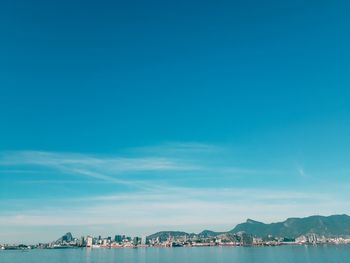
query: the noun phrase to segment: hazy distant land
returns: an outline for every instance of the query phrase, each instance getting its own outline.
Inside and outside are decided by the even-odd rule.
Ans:
[[[123,235],[116,235],[108,237],[95,237],[89,236],[78,238],[74,238],[70,232],[69,232],[54,242],[34,245],[1,245],[1,249],[19,249],[48,248],[48,249],[88,247],[93,248],[127,248],[150,247],[176,247],[209,246],[274,246],[292,244],[350,244],[350,216],[344,214],[342,215],[320,216],[313,216],[302,218],[289,218],[282,222],[273,223],[267,224],[249,219],[226,232],[216,232],[209,230],[205,230],[199,233],[188,233],[180,231],[163,231],[152,234],[143,239],[140,237],[130,237]]]

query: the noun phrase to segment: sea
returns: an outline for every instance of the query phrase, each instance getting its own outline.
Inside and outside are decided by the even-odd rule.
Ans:
[[[252,262],[281,262],[300,263],[315,262],[320,263],[350,262],[350,245],[321,245],[319,246],[289,246],[267,247],[190,247],[168,248],[140,248],[134,249],[130,248],[116,249],[89,249],[85,248],[67,249],[36,249],[23,251],[17,250],[6,250],[0,251],[0,263],[125,263],[131,263],[135,262],[146,263],[180,263],[187,262],[191,263],[228,262],[235,262],[239,263]]]

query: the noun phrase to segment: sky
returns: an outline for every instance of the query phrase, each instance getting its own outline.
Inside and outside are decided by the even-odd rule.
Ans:
[[[249,218],[265,222],[281,221],[289,217],[302,217],[312,215],[349,214],[350,160],[350,22],[348,1],[151,1],[65,1],[3,0],[0,6],[0,243],[39,242],[53,241],[70,230],[74,236],[89,235],[113,236],[119,234],[144,236],[162,230],[178,230],[197,232],[206,229],[226,231]]]

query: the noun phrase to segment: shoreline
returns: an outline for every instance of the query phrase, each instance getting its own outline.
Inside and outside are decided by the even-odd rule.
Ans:
[[[13,246],[5,247],[0,247],[0,251],[19,251],[44,250],[56,250],[77,249],[84,249],[92,251],[93,250],[100,250],[123,249],[153,249],[151,248],[160,249],[183,248],[206,248],[210,247],[227,248],[235,248],[233,247],[242,248],[256,248],[275,247],[279,247],[292,246],[299,247],[303,246],[310,247],[338,246],[349,246],[350,243],[319,243],[315,244],[309,243],[282,243],[284,244],[268,245],[202,245],[180,246],[152,246],[144,245],[132,247],[133,246],[113,246],[109,247],[105,246],[93,247],[84,247],[72,246],[43,248],[37,247],[33,247],[29,246],[26,248],[22,248]]]

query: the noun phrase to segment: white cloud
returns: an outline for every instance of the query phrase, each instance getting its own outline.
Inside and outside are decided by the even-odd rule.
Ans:
[[[1,228],[21,226],[25,227],[86,226],[88,231],[99,225],[105,231],[116,226],[133,231],[143,231],[150,235],[147,229],[161,227],[165,229],[178,229],[188,231],[199,231],[203,229],[227,230],[248,217],[269,222],[292,216],[305,216],[313,214],[328,214],[347,211],[342,210],[346,206],[344,197],[339,194],[320,193],[316,190],[297,189],[293,191],[289,185],[286,190],[269,187],[240,187],[207,185],[201,188],[193,186],[181,187],[167,179],[181,175],[186,181],[186,176],[211,176],[219,181],[225,175],[234,175],[245,176],[253,183],[255,178],[263,178],[267,175],[280,175],[284,173],[275,169],[263,169],[235,167],[225,160],[220,159],[223,153],[228,154],[224,148],[210,145],[192,143],[188,144],[177,143],[158,146],[133,149],[123,155],[113,156],[85,154],[30,151],[4,152],[0,154],[0,166],[10,171],[32,171],[46,169],[55,171],[55,173],[81,177],[76,181],[69,177],[59,177],[47,178],[43,172],[39,178],[17,181],[27,182],[29,187],[33,184],[66,184],[80,182],[100,182],[99,187],[104,187],[106,183],[130,187],[129,192],[123,191],[102,195],[93,193],[89,196],[83,195],[73,198],[61,196],[57,199],[46,200],[44,196],[38,199],[28,197],[25,201],[18,199],[6,199],[7,205],[20,208],[0,211],[0,224]],[[156,174],[161,174],[164,181],[152,178]],[[149,176],[145,180],[141,180],[141,175]],[[22,201],[25,205],[17,206]],[[303,175],[303,169],[298,172]]]
[[[219,190],[211,189],[177,188],[167,188],[162,191],[153,192],[141,192],[129,194],[121,194],[62,200],[70,204],[65,207],[58,207],[52,206],[52,202],[46,205],[42,204],[39,210],[33,209],[0,216],[0,225],[30,225],[34,226],[45,225],[109,225],[122,224],[126,226],[145,227],[149,224],[154,225],[160,224],[169,226],[176,225],[185,227],[188,225],[192,226],[197,224],[204,228],[213,227],[220,225],[228,225],[248,217],[252,217],[267,221],[276,218],[282,219],[287,216],[308,215],[321,212],[326,213],[334,211],[344,204],[337,197],[325,194],[294,192],[285,192],[270,190],[248,189],[223,189]]]
[[[134,187],[147,188],[153,187],[153,184],[135,181],[131,178],[117,178],[122,174],[129,174],[139,172],[170,172],[193,171],[200,168],[185,161],[170,158],[140,157],[116,157],[78,154],[72,153],[59,153],[35,151],[19,151],[17,152],[5,152],[0,155],[0,166],[21,166],[25,165],[30,166],[32,170],[34,166],[43,167],[55,170],[64,173],[83,176],[122,185],[129,185]]]

